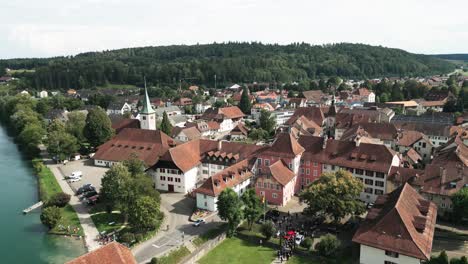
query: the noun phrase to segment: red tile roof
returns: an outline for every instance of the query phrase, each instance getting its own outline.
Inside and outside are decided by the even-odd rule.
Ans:
[[[132,128],[124,128],[121,132],[105,143],[99,146],[93,158],[96,160],[101,160],[119,162],[129,159],[134,152],[148,167],[149,167],[155,164],[162,155],[167,152],[167,151],[173,143],[173,139],[159,130],[148,130]]]
[[[102,247],[72,260],[65,264],[135,264],[137,263],[135,259],[130,250],[126,247],[117,242],[112,242]]]
[[[254,175],[250,170],[251,166],[248,159],[245,159],[223,170],[208,178],[200,187],[195,190],[196,193],[200,193],[215,197],[219,195],[224,189],[228,188],[232,188],[248,179]]]
[[[231,107],[215,108],[211,108],[206,110],[201,117],[202,119],[207,120],[221,120],[225,118],[234,119],[236,119],[241,118],[245,116],[243,112],[236,106],[229,106]]]
[[[426,200],[413,189],[409,184],[405,184],[391,193],[379,196],[374,204],[374,206],[369,212],[365,220],[355,234],[353,238],[353,242],[384,250],[390,251],[424,260],[428,260],[431,254],[437,211],[435,204]]]
[[[398,139],[397,144],[400,145],[408,147],[412,146],[415,143],[420,140],[424,138],[425,135],[423,133],[416,131],[405,131],[407,130],[400,132],[400,134]]]
[[[304,152],[304,148],[300,145],[295,137],[290,133],[279,133],[276,138],[276,139],[271,146],[265,149],[261,154],[278,157],[284,157],[293,158],[300,154]]]
[[[324,114],[321,108],[319,107],[300,107],[295,110],[295,111],[292,117],[287,121],[286,122],[287,125],[290,125],[294,123],[299,117],[303,116],[308,119],[319,125],[322,125],[325,118]]]
[[[295,173],[289,169],[285,163],[281,160],[279,160],[274,163],[268,167],[269,172],[274,179],[283,186],[285,186],[295,177]]]
[[[189,127],[174,127],[171,133],[172,138],[173,137],[177,137],[182,131],[184,134],[188,139],[189,140],[199,139],[201,136],[201,134],[197,127],[193,126]]]
[[[356,124],[344,132],[340,140],[348,140],[353,138],[356,136],[363,136],[375,138],[388,141],[393,140],[397,137],[398,133],[397,129],[394,124],[388,123],[363,123],[359,124]]]
[[[140,128],[140,121],[137,119],[123,118],[125,119],[118,120],[112,123],[112,128],[115,129],[117,135],[119,133],[124,129],[127,128]]]

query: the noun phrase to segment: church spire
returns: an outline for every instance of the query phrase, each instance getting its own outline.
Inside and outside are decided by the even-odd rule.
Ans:
[[[146,84],[146,77],[144,81],[145,89],[145,102],[143,104],[143,108],[141,112],[139,113],[144,114],[151,114],[155,113],[154,109],[152,107],[148,94]]]

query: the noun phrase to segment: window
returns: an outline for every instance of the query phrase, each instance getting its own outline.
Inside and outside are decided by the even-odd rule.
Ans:
[[[257,164],[261,166],[262,164],[262,159],[260,158],[257,159]]]
[[[367,171],[366,169],[366,176],[369,176],[373,177],[374,176],[374,172],[372,171]]]
[[[163,182],[164,180],[165,182],[166,178],[165,176],[161,176],[160,178]]]
[[[223,169],[223,166],[222,165],[218,165],[218,169],[221,170]]]
[[[276,186],[276,190],[280,190],[280,185],[278,183]]]
[[[309,166],[310,166],[310,161],[306,161],[306,165]]]
[[[205,195],[204,193],[204,199],[208,198],[207,197],[206,193]]]
[[[335,165],[332,165],[331,168],[331,170],[335,170]]]
[[[301,174],[304,174],[304,170],[305,172],[304,168],[301,168]]]
[[[383,195],[383,190],[375,189],[374,192],[376,195]]]
[[[382,181],[375,181],[375,186],[382,187],[384,187],[384,182]]]
[[[442,208],[445,208],[446,206],[445,202],[444,204],[443,202],[441,205]]]
[[[373,194],[371,193],[373,193],[373,189],[368,187],[367,188],[366,187],[364,191],[367,193]]]
[[[398,258],[399,256],[399,254],[398,253],[386,250],[385,253],[385,255],[395,258]]]
[[[306,175],[310,175],[310,169],[308,167],[306,170]]]
[[[146,116],[142,116],[143,120],[146,120]]]
[[[265,167],[266,166],[270,166],[270,160],[265,159],[264,162]]]
[[[262,187],[262,183],[261,182],[257,182],[257,187],[261,188]]]
[[[267,188],[267,183],[265,181],[264,184],[263,188],[267,189],[265,188]]]
[[[376,172],[376,177],[379,178],[384,178],[384,173],[380,172]]]
[[[373,185],[373,180],[367,179],[365,179],[365,184],[369,185]]]
[[[363,170],[361,169],[356,169],[355,172],[356,173],[354,174],[363,175]]]
[[[204,174],[208,174],[208,170],[203,170],[202,173]]]
[[[300,162],[301,165],[304,164],[304,160],[301,159]]]
[[[181,179],[179,178],[175,178],[175,182],[181,183],[179,182],[181,182]]]
[[[262,173],[262,169],[260,167],[258,170],[258,174],[261,174]]]
[[[363,182],[363,178],[357,177],[356,178],[362,182]]]
[[[292,163],[289,163],[288,165],[289,169],[292,169]]]
[[[272,193],[272,198],[277,198],[277,194],[276,193]]]
[[[384,264],[397,264],[397,263],[389,261],[384,261]]]
[[[316,167],[318,166],[318,163],[317,162],[313,162],[313,166]]]
[[[173,181],[173,177],[168,177],[168,181],[172,181],[171,182]]]
[[[309,180],[307,177],[306,182],[307,185],[310,184],[310,178]]]
[[[316,177],[318,176],[318,171],[316,170],[313,171],[313,176]]]
[[[421,147],[426,148],[426,143],[423,143],[423,146]]]
[[[206,208],[207,206],[207,202],[205,200],[204,205]]]

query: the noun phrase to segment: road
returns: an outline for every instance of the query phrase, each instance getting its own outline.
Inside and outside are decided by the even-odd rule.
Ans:
[[[447,236],[447,233],[443,233],[438,231],[436,231],[434,236],[432,252],[432,255],[438,255],[441,251],[445,250],[447,254],[450,258],[456,257],[459,258],[463,256],[468,256],[468,241],[464,240],[466,238],[459,236]]]
[[[96,227],[93,222],[86,206],[80,201],[64,178],[64,176],[60,168],[61,165],[51,164],[46,164],[51,170],[60,186],[63,192],[72,196],[69,203],[73,207],[76,212],[85,235],[85,241],[86,247],[88,252],[97,249],[101,246],[96,239],[99,233]]]
[[[166,217],[165,223],[161,228],[161,229],[155,237],[133,248],[132,251],[138,263],[147,263],[154,257],[160,256],[168,251],[181,245],[186,241],[190,241],[196,236],[205,233],[210,229],[216,227],[221,224],[221,222],[217,215],[207,219],[207,223],[195,228],[189,220],[189,218],[195,207],[195,200],[184,196],[183,194],[177,193],[161,193],[161,210],[165,213]],[[169,225],[169,229],[167,229],[167,224]]]

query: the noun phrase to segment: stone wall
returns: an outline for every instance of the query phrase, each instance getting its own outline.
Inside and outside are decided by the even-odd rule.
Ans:
[[[226,234],[224,233],[217,237],[208,241],[199,247],[188,256],[183,259],[180,263],[185,264],[191,264],[198,263],[196,262],[211,250],[222,242],[226,239]]]

